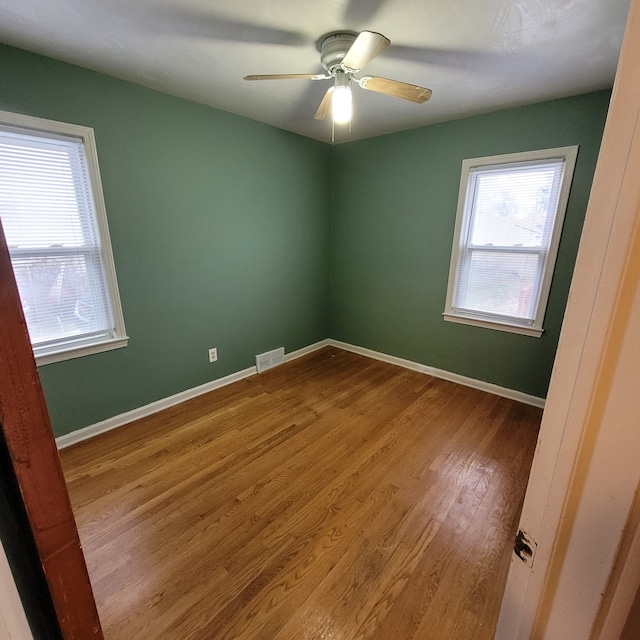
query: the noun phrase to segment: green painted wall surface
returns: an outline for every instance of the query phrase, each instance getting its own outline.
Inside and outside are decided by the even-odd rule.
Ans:
[[[328,301],[331,147],[275,128],[70,65],[0,45],[0,109],[88,126],[94,128],[125,322],[130,341],[127,348],[40,367],[40,372],[56,435],[60,435],[256,364],[254,355],[283,345],[288,352],[326,338]],[[220,361],[209,365],[206,349],[217,346]]]
[[[461,120],[338,146],[334,150],[330,334],[333,338],[544,398],[546,394],[611,92],[605,91]],[[541,339],[443,321],[443,317],[462,159],[578,144],[580,148],[542,335]]]
[[[16,49],[0,46],[0,109],[90,126],[95,132],[129,347],[39,368],[57,436],[253,365],[255,354],[283,345],[289,351],[330,337],[539,396],[546,393],[609,99],[608,91],[494,113],[333,147],[246,119]],[[442,318],[462,159],[571,144],[581,145],[542,339],[444,322]],[[207,348],[219,347],[219,363],[208,364]]]

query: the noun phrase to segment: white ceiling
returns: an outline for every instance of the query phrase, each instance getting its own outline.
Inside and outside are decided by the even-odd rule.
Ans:
[[[339,29],[380,31],[391,40],[391,46],[366,67],[366,74],[391,78],[432,88],[433,99],[421,105],[355,88],[353,131],[338,130],[335,142],[359,139],[485,112],[607,88],[612,85],[630,0],[231,0],[0,0],[0,41],[92,69],[324,141],[331,141],[331,122],[314,120],[314,114],[330,81],[243,81],[244,74],[322,73],[315,41],[322,35]]]

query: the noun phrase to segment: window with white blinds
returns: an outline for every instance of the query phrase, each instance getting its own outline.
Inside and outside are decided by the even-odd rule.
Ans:
[[[554,149],[497,156],[463,161],[462,174],[445,311],[444,316],[446,320],[505,330],[539,337],[543,330],[542,325],[578,148],[574,146]]]
[[[38,365],[127,345],[115,274],[92,129],[0,112],[0,214],[31,340]]]

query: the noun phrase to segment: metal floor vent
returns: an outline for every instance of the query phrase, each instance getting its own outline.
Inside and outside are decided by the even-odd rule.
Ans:
[[[257,372],[259,373],[284,363],[285,357],[284,346],[279,348],[256,356],[256,364]]]

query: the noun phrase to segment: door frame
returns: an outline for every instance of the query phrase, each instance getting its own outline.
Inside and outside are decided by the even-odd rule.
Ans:
[[[46,578],[61,632],[65,640],[103,640],[103,635],[85,562],[36,365],[4,234],[0,223],[0,428],[3,435],[42,567]]]
[[[0,637],[4,631],[8,635],[6,640],[33,640],[33,638],[13,577],[3,546],[0,540]]]

